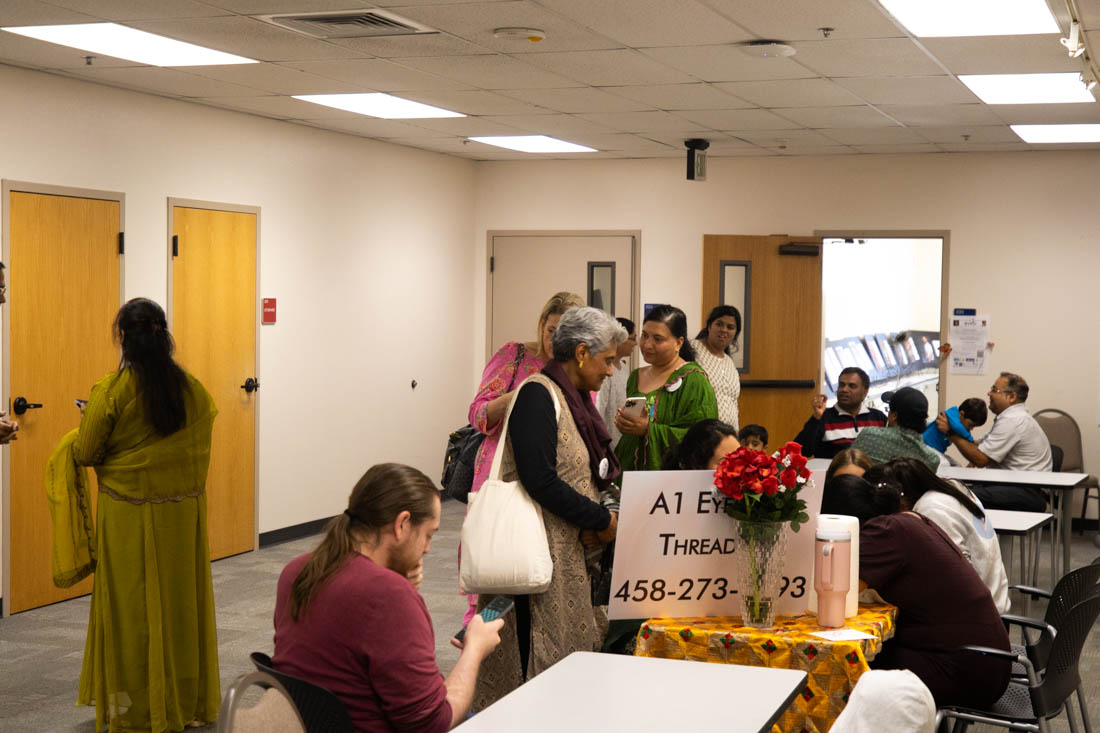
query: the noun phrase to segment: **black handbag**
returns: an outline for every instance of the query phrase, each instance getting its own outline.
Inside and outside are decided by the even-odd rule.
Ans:
[[[468,503],[468,497],[471,490],[475,471],[475,461],[485,435],[472,426],[468,424],[450,433],[447,446],[441,483],[444,496],[455,499],[463,503]],[[525,354],[525,344],[519,343],[517,350],[512,379],[507,391],[511,391],[515,385],[519,366]]]

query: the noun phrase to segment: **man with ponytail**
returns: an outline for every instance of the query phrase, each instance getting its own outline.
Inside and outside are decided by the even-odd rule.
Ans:
[[[346,510],[328,523],[322,541],[313,552],[294,558],[280,574],[274,618],[275,634],[274,667],[330,690],[344,702],[358,732],[423,731],[427,733],[446,731],[464,719],[470,707],[481,662],[500,643],[501,618],[485,624],[478,614],[468,624],[461,656],[450,675],[444,680],[436,662],[432,620],[418,590],[424,556],[440,523],[440,498],[431,480],[415,468],[387,462],[371,467],[352,489]]]

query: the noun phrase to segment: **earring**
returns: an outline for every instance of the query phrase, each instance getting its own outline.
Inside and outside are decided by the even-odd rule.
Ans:
[[[578,361],[578,368],[583,369],[584,363],[583,359]]]

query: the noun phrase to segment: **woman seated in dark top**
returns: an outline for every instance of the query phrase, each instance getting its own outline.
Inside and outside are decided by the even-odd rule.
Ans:
[[[997,700],[1008,686],[1010,662],[959,649],[964,645],[980,645],[1009,651],[1009,638],[987,587],[956,545],[932,521],[913,512],[900,512],[900,490],[894,483],[871,484],[861,477],[843,474],[826,483],[821,512],[849,515],[860,519],[859,577],[886,601],[898,607],[896,633],[870,664],[874,668],[912,670],[931,691],[938,705],[988,706]]]

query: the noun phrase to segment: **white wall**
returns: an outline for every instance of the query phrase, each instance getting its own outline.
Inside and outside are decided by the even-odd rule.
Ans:
[[[168,196],[261,206],[260,296],[278,298],[278,323],[260,331],[259,530],[263,532],[338,513],[356,479],[375,461],[394,460],[417,466],[437,480],[447,433],[464,418],[472,379],[469,302],[475,164],[464,160],[0,65],[0,178],[126,192],[126,297],[146,296],[165,302],[167,201]]]
[[[689,328],[699,328],[702,240],[703,234],[812,234],[817,230],[950,230],[948,306],[975,307],[993,317],[995,348],[991,360],[992,371],[1011,370],[1026,376],[1031,386],[1030,409],[1057,406],[1073,414],[1082,427],[1086,468],[1100,473],[1100,430],[1097,426],[1100,316],[1100,246],[1100,208],[1095,205],[1095,184],[1100,165],[1098,151],[948,154],[929,156],[864,156],[710,159],[707,182],[685,182],[682,160],[493,162],[478,167],[478,200],[474,262],[478,272],[473,296],[475,343],[483,338],[485,231],[491,229],[641,229],[641,301],[680,304],[689,316]],[[949,404],[985,394],[994,377],[947,377],[946,398]]]

